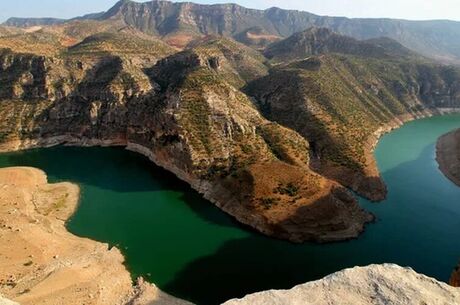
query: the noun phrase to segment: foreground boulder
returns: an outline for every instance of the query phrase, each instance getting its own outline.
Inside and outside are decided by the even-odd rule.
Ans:
[[[460,304],[460,289],[455,288],[431,278],[417,273],[411,269],[390,264],[374,265],[366,267],[357,267],[341,271],[328,276],[320,280],[297,286],[289,290],[273,290],[249,295],[242,299],[228,301],[223,305],[257,305],[268,304],[285,305],[308,304],[322,305],[331,304],[378,304],[411,305],[431,304],[429,305]]]

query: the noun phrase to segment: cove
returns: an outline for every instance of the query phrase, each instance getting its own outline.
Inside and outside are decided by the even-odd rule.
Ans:
[[[69,230],[77,235],[108,243],[121,249],[126,259],[126,264],[134,278],[142,276],[172,295],[192,301],[200,305],[212,305],[256,291],[278,288],[289,288],[297,284],[318,279],[326,275],[348,267],[388,262],[411,267],[424,274],[446,281],[460,257],[460,189],[442,175],[435,160],[435,144],[438,137],[452,129],[460,127],[460,114],[419,120],[411,122],[383,137],[375,150],[378,165],[389,190],[387,201],[372,203],[360,198],[361,205],[376,215],[379,221],[368,226],[366,232],[356,240],[323,245],[309,243],[298,245],[265,237],[241,226],[171,174],[157,167],[144,157],[120,148],[96,148],[59,147],[4,154],[0,154],[0,167],[17,166],[32,166],[45,170],[50,182],[71,181],[79,184],[82,190],[79,208],[67,225]]]

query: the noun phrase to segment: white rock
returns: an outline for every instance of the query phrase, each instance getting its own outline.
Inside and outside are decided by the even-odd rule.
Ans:
[[[373,265],[366,267],[357,267],[341,271],[328,276],[320,280],[299,285],[289,290],[273,290],[252,294],[240,299],[229,300],[223,305],[368,305],[460,305],[460,288],[455,288],[431,278],[417,273],[411,269],[391,264],[383,265]]]

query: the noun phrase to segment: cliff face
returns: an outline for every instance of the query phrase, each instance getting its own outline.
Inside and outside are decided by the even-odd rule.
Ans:
[[[342,186],[313,172],[309,167],[309,143],[297,133],[263,118],[249,98],[237,89],[253,79],[267,75],[267,68],[262,64],[263,56],[234,42],[218,39],[205,41],[192,49],[169,56],[156,47],[158,61],[152,64],[152,53],[144,58],[143,52],[131,53],[128,45],[121,48],[107,47],[107,39],[101,42],[105,47],[102,53],[93,46],[93,37],[69,49],[63,56],[51,57],[22,54],[5,51],[1,59],[4,68],[3,79],[1,110],[2,117],[1,130],[5,149],[17,149],[66,143],[123,145],[149,156],[153,161],[175,173],[210,200],[239,220],[269,235],[297,242],[306,240],[329,241],[356,237],[372,216],[361,209],[350,193]]]
[[[295,57],[279,64],[270,68],[266,58],[259,53],[233,40],[210,36],[191,43],[189,49],[179,52],[161,41],[131,28],[116,28],[117,23],[101,23],[104,29],[111,24],[116,30],[98,33],[85,22],[0,39],[0,130],[1,150],[11,150],[67,143],[81,145],[121,145],[149,156],[154,162],[173,172],[225,211],[265,234],[298,242],[307,240],[332,241],[356,237],[373,217],[361,209],[346,186],[371,199],[378,200],[385,198],[385,190],[371,153],[373,145],[381,132],[408,119],[437,112],[439,108],[458,106],[458,84],[460,79],[457,69],[422,63],[415,59],[392,54],[398,47],[403,54],[405,49],[393,41],[374,42],[372,47],[392,55],[382,59],[346,54],[328,53],[330,48],[319,48],[323,53],[305,60]],[[361,44],[350,38],[337,37],[345,50],[350,50],[347,44]],[[66,47],[70,38],[82,37],[86,33],[86,37]],[[301,57],[309,56],[308,48],[296,54]],[[20,51],[10,50],[15,44]]]
[[[439,168],[444,174],[448,178],[454,183],[460,186],[460,128],[445,135],[438,139],[437,145],[436,158],[439,164]]]
[[[269,75],[251,82],[243,90],[255,99],[258,107],[265,117],[297,132],[309,141],[313,157],[312,165],[318,172],[351,188],[371,200],[383,200],[386,191],[371,153],[374,144],[383,131],[396,126],[407,120],[438,113],[442,109],[455,109],[460,107],[460,74],[457,68],[437,65],[424,60],[392,41],[362,42],[332,33],[326,29],[312,29],[272,45],[265,52],[277,65],[269,71]]]
[[[230,300],[222,305],[253,305],[276,304],[283,305],[311,303],[316,305],[337,304],[381,304],[410,305],[431,304],[435,305],[456,304],[460,303],[460,290],[415,272],[409,268],[403,268],[396,265],[386,264],[382,265],[373,265],[366,267],[357,267],[332,274],[318,281],[312,282],[297,286],[289,290],[275,290],[257,293],[247,296],[239,300]]]

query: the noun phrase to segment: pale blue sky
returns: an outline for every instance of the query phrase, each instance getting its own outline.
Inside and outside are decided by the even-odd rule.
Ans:
[[[231,1],[219,0],[198,0],[193,2],[209,4],[216,3],[235,2],[247,7],[263,9],[274,6],[283,8],[303,10],[322,15],[357,17],[379,17],[400,18],[417,20],[436,19],[443,19],[460,20],[460,0],[235,0]],[[104,11],[111,7],[118,0],[0,0],[0,23],[12,16],[23,17],[53,17],[68,18],[89,13]]]

